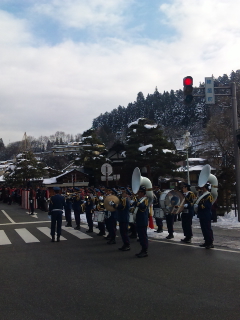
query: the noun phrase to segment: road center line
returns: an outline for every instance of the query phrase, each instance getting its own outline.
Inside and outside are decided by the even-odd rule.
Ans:
[[[8,223],[0,224],[0,226],[10,225],[14,225],[29,224],[44,223],[51,223],[51,221],[47,220],[49,221],[40,221],[26,222],[21,222],[17,223],[17,222],[12,223]]]
[[[15,223],[10,217],[4,210],[1,210],[6,217],[13,223]]]

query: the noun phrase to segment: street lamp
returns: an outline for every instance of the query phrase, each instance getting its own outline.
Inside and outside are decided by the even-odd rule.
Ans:
[[[186,149],[187,161],[187,179],[189,186],[190,184],[189,168],[188,155],[188,148],[189,148],[191,144],[190,139],[190,132],[186,131],[186,132],[183,137],[184,139],[184,149]]]

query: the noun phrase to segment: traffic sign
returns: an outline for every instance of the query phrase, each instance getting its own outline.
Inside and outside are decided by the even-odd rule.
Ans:
[[[112,174],[113,170],[112,171],[112,166],[110,164],[106,163],[104,164],[103,164],[101,168],[101,172],[104,176],[108,176]]]

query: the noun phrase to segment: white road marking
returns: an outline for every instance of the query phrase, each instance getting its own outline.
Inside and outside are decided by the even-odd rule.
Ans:
[[[169,244],[182,246],[186,246],[190,248],[195,248],[202,249],[210,251],[210,250],[227,252],[237,253],[240,254],[240,251],[237,251],[225,249],[218,248],[206,249],[203,247],[199,247],[199,245],[186,244],[182,243],[177,243],[173,241],[171,243],[171,239],[170,241],[165,241],[150,239],[149,237],[149,241],[161,243],[165,243]]]
[[[13,223],[15,223],[10,217],[4,210],[1,210],[3,213],[9,220],[10,221]]]
[[[92,237],[78,230],[76,230],[70,227],[62,227],[63,230],[70,233],[71,234],[79,238],[80,239],[87,239],[92,238]]]
[[[50,234],[50,228],[46,227],[38,227],[37,229],[43,233],[50,238],[52,238],[52,236]],[[60,235],[60,240],[67,240],[67,239],[61,236]]]
[[[15,224],[13,225],[29,224],[44,223],[50,223],[51,221],[49,220],[47,221],[41,221],[27,222],[21,222],[17,223],[17,222],[12,223],[8,223],[0,224],[0,226],[11,225]]]
[[[94,233],[98,233],[101,231],[97,228],[93,227],[93,231]],[[80,225],[81,228],[87,229],[89,227],[86,225]]]
[[[30,233],[26,228],[21,228],[23,229],[15,229],[15,230],[23,240],[27,243],[40,242],[37,238]]]
[[[11,244],[11,243],[4,230],[0,230],[0,245],[4,245]]]
[[[26,212],[29,216],[34,218],[38,218],[37,214],[34,213],[33,215],[29,214],[29,212]]]

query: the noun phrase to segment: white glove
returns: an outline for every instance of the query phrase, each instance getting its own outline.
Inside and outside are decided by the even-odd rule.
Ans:
[[[198,204],[194,204],[194,209],[197,209],[198,208]]]
[[[83,201],[83,203],[86,203],[86,201]]]
[[[134,203],[134,200],[130,200],[130,204]]]
[[[48,217],[51,221],[51,216],[49,215],[48,216]]]
[[[109,205],[112,206],[115,204],[114,201],[109,201]]]
[[[187,208],[188,206],[188,204],[184,204],[184,208]]]

